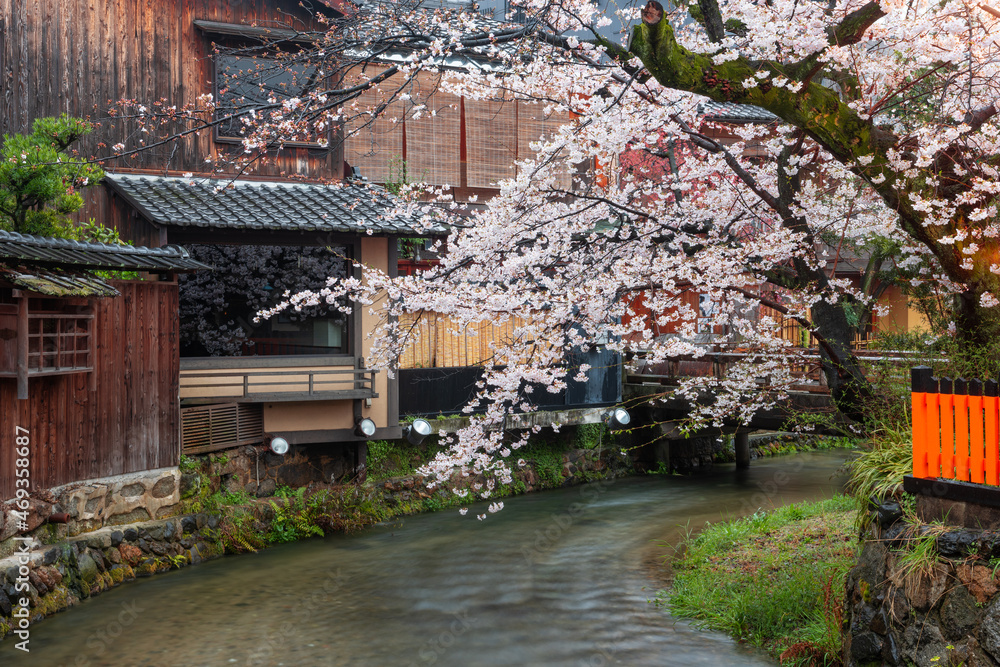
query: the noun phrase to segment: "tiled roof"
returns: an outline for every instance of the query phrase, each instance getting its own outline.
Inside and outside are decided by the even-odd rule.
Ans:
[[[700,103],[697,112],[707,120],[734,123],[769,123],[779,121],[778,117],[765,109],[751,105],[723,102],[708,101]]]
[[[16,269],[0,266],[0,282],[5,282],[16,288],[55,297],[108,297],[118,295],[118,290],[92,275],[76,271],[48,270],[37,267],[30,269]]]
[[[165,177],[138,175],[108,174],[103,181],[127,200],[146,218],[156,225],[224,229],[338,232],[362,234],[424,236],[445,234],[447,230],[438,223],[427,229],[414,218],[386,217],[395,205],[392,197],[385,189],[374,185],[350,183],[332,185],[198,178]]]
[[[211,268],[193,259],[180,246],[168,246],[161,248],[136,247],[101,243],[87,243],[70,240],[21,234],[0,230],[0,263],[9,266],[26,265],[81,269],[168,271],[185,271]]]

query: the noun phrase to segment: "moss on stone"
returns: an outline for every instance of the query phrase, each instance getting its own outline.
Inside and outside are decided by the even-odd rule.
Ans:
[[[38,603],[33,611],[47,617],[64,610],[73,604],[71,592],[68,587],[60,585],[56,587],[46,595],[39,598]]]
[[[116,566],[109,570],[107,574],[111,582],[110,586],[116,586],[121,584],[125,579],[125,567],[120,566]]]

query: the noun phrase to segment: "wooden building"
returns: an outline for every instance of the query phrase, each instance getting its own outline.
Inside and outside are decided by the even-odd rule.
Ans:
[[[367,369],[368,345],[364,336],[376,323],[364,308],[346,318],[320,317],[308,324],[291,317],[259,329],[244,312],[234,317],[232,299],[218,308],[228,332],[241,328],[242,345],[217,344],[205,337],[187,346],[190,324],[184,312],[189,287],[240,272],[235,248],[257,249],[273,258],[298,248],[304,256],[330,248],[350,273],[357,262],[396,273],[399,240],[444,233],[443,227],[428,230],[412,220],[384,220],[389,201],[380,187],[344,179],[355,172],[373,183],[396,183],[404,167],[410,178],[449,187],[458,200],[487,199],[498,191],[498,181],[514,174],[513,160],[531,156],[530,143],[555,130],[568,117],[546,113],[543,106],[503,99],[476,101],[444,95],[427,75],[420,75],[399,111],[401,122],[330,128],[326,137],[285,145],[239,174],[239,179],[202,177],[211,167],[243,152],[239,126],[226,125],[105,163],[105,184],[87,189],[82,219],[93,218],[140,246],[186,245],[195,257],[212,257],[213,272],[179,280],[179,392],[183,447],[192,453],[282,437],[294,445],[365,441],[354,429],[361,418],[373,419],[380,439],[400,436],[397,381]],[[76,147],[82,156],[106,156],[115,145],[143,135],[137,123],[126,118],[107,119],[107,108],[120,99],[179,107],[210,94],[223,108],[233,92],[226,76],[273,60],[272,48],[293,52],[309,33],[326,30],[325,18],[336,18],[350,7],[342,0],[301,3],[297,0],[98,0],[85,4],[53,0],[0,0],[0,134],[25,133],[36,118],[64,114],[101,120],[101,126]],[[267,290],[285,276],[272,275],[246,291]],[[377,101],[371,92],[354,104],[361,112]],[[278,96],[295,94],[286,80],[272,87]],[[421,103],[436,111],[419,117],[409,111]],[[218,50],[216,46],[252,48],[240,54]],[[376,70],[396,56],[388,53]],[[321,274],[313,287],[324,286]]]
[[[26,133],[36,118],[62,114],[103,120],[101,126],[75,146],[81,155],[101,156],[139,129],[130,121],[105,118],[113,100],[132,99],[146,104],[185,105],[209,93],[224,103],[226,91],[220,84],[227,71],[242,65],[238,57],[218,55],[215,45],[260,47],[280,41],[283,49],[295,49],[295,39],[282,40],[282,35],[327,29],[316,17],[339,17],[338,1],[316,2],[308,12],[298,0],[161,0],[101,0],[84,4],[52,0],[0,0],[0,133]],[[337,249],[350,272],[357,261],[394,273],[397,238],[427,234],[410,221],[382,220],[391,203],[380,187],[343,182],[345,164],[341,129],[333,127],[323,141],[291,143],[241,173],[241,180],[192,178],[190,173],[204,173],[205,165],[242,152],[238,128],[222,126],[182,141],[105,163],[106,184],[87,189],[81,219],[94,218],[139,245],[164,248],[179,243],[205,248]],[[293,444],[363,441],[354,428],[361,417],[374,419],[378,438],[399,436],[395,386],[388,379],[365,368],[365,334],[375,322],[360,310],[342,321],[278,323],[269,335],[227,356],[176,356],[185,328],[177,307],[185,301],[184,279],[169,303],[156,301],[170,312],[172,345],[155,345],[156,354],[174,353],[170,366],[176,391],[147,394],[142,407],[156,415],[173,414],[165,423],[186,424],[188,428],[147,431],[172,456],[148,460],[149,465],[175,463],[182,430],[192,452],[283,437]],[[237,267],[213,264],[216,276],[234,273]],[[68,475],[83,479],[96,470],[76,468]],[[262,48],[244,59],[268,60],[268,51]],[[29,402],[50,401],[31,391]],[[143,325],[158,325],[159,311]],[[324,275],[317,275],[315,287],[322,288]],[[129,431],[125,422],[111,430]],[[101,420],[117,418],[101,412]]]
[[[207,269],[178,247],[150,249],[42,238],[0,231],[0,405],[0,498],[14,497],[17,443],[30,443],[28,478],[33,489],[48,488],[76,481],[178,465],[179,454],[177,288],[174,272]],[[93,271],[152,273],[146,281],[97,278]]]

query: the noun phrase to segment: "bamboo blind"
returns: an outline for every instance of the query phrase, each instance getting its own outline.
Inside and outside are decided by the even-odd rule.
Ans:
[[[461,328],[452,320],[446,316],[435,313],[407,314],[400,318],[401,330],[412,331],[413,336],[399,359],[399,368],[432,368],[466,366],[475,366],[506,363],[506,359],[496,357],[492,346],[510,344],[517,329],[525,326],[526,321],[519,317],[510,317],[498,323],[477,323]],[[551,342],[537,340],[529,350],[550,348]]]
[[[358,167],[362,174],[374,182],[384,183],[399,180],[400,168],[393,165],[393,160],[403,160],[403,119],[405,111],[403,102],[398,99],[391,101],[381,116],[373,120],[367,115],[374,112],[378,105],[385,102],[387,95],[371,88],[353,102],[355,112],[348,108],[344,110],[347,116],[359,116],[348,122],[345,131],[345,160],[352,166]],[[364,74],[352,72],[346,76],[345,86],[353,86],[378,75],[384,68],[369,67]],[[393,83],[386,85],[386,91],[393,91]]]
[[[430,73],[419,73],[412,89],[411,99],[405,123],[406,129],[406,163],[409,180],[423,182],[435,185],[460,185],[460,147],[461,115],[460,98],[437,91],[441,75]],[[416,104],[423,104],[427,107],[416,118],[413,109]]]
[[[536,153],[529,148],[532,142],[552,137],[560,126],[569,122],[568,112],[554,112],[546,115],[544,105],[525,102],[519,102],[517,109],[517,151],[518,159],[527,159]],[[556,176],[555,186],[566,190],[570,190],[572,175],[572,166],[566,157],[557,155],[556,158],[560,163],[554,171]]]
[[[469,187],[497,187],[498,181],[515,175],[512,167],[517,155],[517,106],[512,100],[476,100],[466,99],[464,103],[465,110],[466,128],[467,183]]]
[[[513,333],[515,322],[509,319],[505,322],[497,324],[487,323],[472,324],[460,331],[451,319],[441,315],[425,313],[421,315],[410,314],[400,318],[400,323],[403,330],[413,329],[414,336],[400,358],[400,368],[418,368],[474,366],[495,362],[490,344],[496,342],[504,343],[510,341]]]

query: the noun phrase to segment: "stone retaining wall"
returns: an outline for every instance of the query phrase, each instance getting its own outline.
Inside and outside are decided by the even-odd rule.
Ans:
[[[144,522],[118,527],[107,527],[52,545],[43,545],[31,537],[16,541],[18,552],[0,560],[0,639],[16,632],[21,625],[35,622],[128,581],[192,564],[221,555],[211,534],[219,522],[218,516],[200,514]],[[22,601],[28,601],[27,613],[18,610]]]
[[[1000,558],[1000,532],[995,531],[916,526],[898,522],[886,528],[874,526],[874,537],[865,543],[857,564],[848,574],[845,623],[844,663],[850,666],[887,665],[962,665],[967,667],[1000,666],[1000,572],[991,561]],[[938,560],[922,571],[907,566],[899,550],[907,540],[913,549],[913,540],[929,541]]]
[[[19,526],[12,513],[15,509],[15,500],[9,500],[0,505],[0,557],[10,554],[15,547],[13,536],[19,533],[34,533],[49,543],[105,527],[163,518],[177,512],[180,499],[180,471],[175,467],[78,482],[45,490],[31,490],[26,527]],[[68,515],[67,523],[45,525],[53,515],[62,512]]]
[[[356,444],[337,444],[333,445],[294,445],[286,455],[277,455],[264,446],[244,446],[197,457],[210,462],[210,476],[218,479],[218,487],[228,491],[245,491],[254,497],[271,497],[279,485],[294,488],[307,486],[311,483],[326,484],[340,482],[354,477]],[[182,487],[186,494],[192,485],[198,483],[199,475],[185,474],[182,481]]]

